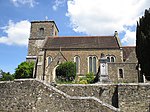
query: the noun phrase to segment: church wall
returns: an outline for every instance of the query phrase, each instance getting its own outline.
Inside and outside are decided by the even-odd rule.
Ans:
[[[42,43],[43,45],[44,38],[40,38],[38,39],[29,39],[28,48],[28,56],[37,56],[41,47]]]
[[[116,58],[116,60],[114,61],[118,62],[122,62],[122,55],[121,50],[112,50],[114,49],[110,50],[111,49],[103,50],[81,50],[77,49],[79,50],[61,50],[61,52],[63,55],[67,60],[68,61],[74,61],[74,57],[77,56],[81,57],[80,58],[80,75],[84,75],[84,74],[88,73],[88,57],[91,56],[96,56],[97,58],[97,71],[99,66],[99,61],[98,61],[100,58],[101,53],[105,54],[106,55],[114,55]],[[57,55],[59,51],[55,51],[47,50],[46,55],[46,57],[48,57],[50,56],[54,59]],[[46,62],[47,64],[47,61]]]
[[[108,63],[108,73],[110,74],[108,74],[111,81],[117,83],[134,83],[132,82],[137,83],[138,81],[138,73],[136,69],[137,63]],[[122,69],[123,71],[123,77],[122,79],[119,75],[119,69]]]

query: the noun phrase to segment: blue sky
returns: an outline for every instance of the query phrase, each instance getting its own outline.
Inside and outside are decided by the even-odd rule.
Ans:
[[[0,14],[1,12],[0,21],[0,68],[4,71],[13,73],[18,64],[25,61],[27,53],[27,46],[30,30],[30,22],[36,20],[46,20],[46,19],[55,21],[59,29],[59,36],[86,35],[113,35],[114,31],[118,30],[121,41],[123,45],[135,45],[135,36],[136,22],[143,14],[144,10],[149,8],[150,4],[150,0],[0,0]]]

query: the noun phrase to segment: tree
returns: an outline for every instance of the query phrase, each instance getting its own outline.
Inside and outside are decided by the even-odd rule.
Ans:
[[[13,75],[8,72],[7,73],[2,71],[1,69],[0,72],[0,80],[3,81],[10,81],[14,80],[14,79]]]
[[[136,40],[136,53],[138,61],[138,65],[139,65],[141,69],[140,74],[140,78],[144,75],[146,76],[144,77],[148,80],[150,80],[150,8],[149,10],[145,10],[145,13],[143,17],[139,19],[139,22],[137,22]]]
[[[56,76],[58,80],[63,81],[73,81],[75,79],[76,73],[76,66],[74,62],[66,62],[62,63],[57,67],[56,72]]]
[[[16,79],[25,78],[33,78],[33,72],[34,66],[34,62],[22,62],[22,63],[18,65],[18,66],[15,70],[14,76]]]

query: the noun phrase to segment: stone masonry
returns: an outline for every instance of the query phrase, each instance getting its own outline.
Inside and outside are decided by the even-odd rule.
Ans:
[[[40,81],[32,79],[25,79],[23,80],[19,80],[3,82],[0,82],[0,112],[21,112],[19,111],[28,112],[118,112],[116,111],[125,112],[149,112],[150,110],[150,95],[149,97],[150,89],[150,84],[148,83],[143,84],[141,83],[136,83],[108,84],[76,85],[58,85],[55,87],[52,86]]]

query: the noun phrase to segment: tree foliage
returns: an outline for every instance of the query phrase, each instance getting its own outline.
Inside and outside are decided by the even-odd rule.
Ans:
[[[14,76],[8,72],[7,73],[2,71],[1,69],[0,71],[0,80],[3,81],[10,81],[14,80]]]
[[[136,53],[138,61],[139,66],[140,64],[141,70],[141,75],[143,75],[144,74],[147,80],[150,80],[150,8],[149,10],[145,10],[145,13],[143,17],[141,18],[140,19],[138,23],[137,24],[136,39]]]
[[[22,62],[22,63],[18,65],[18,66],[15,70],[14,76],[16,79],[25,78],[33,78],[33,72],[34,66],[34,62]]]
[[[62,63],[57,67],[56,72],[56,76],[58,80],[63,81],[73,81],[75,79],[76,73],[76,66],[74,62],[66,62]]]

